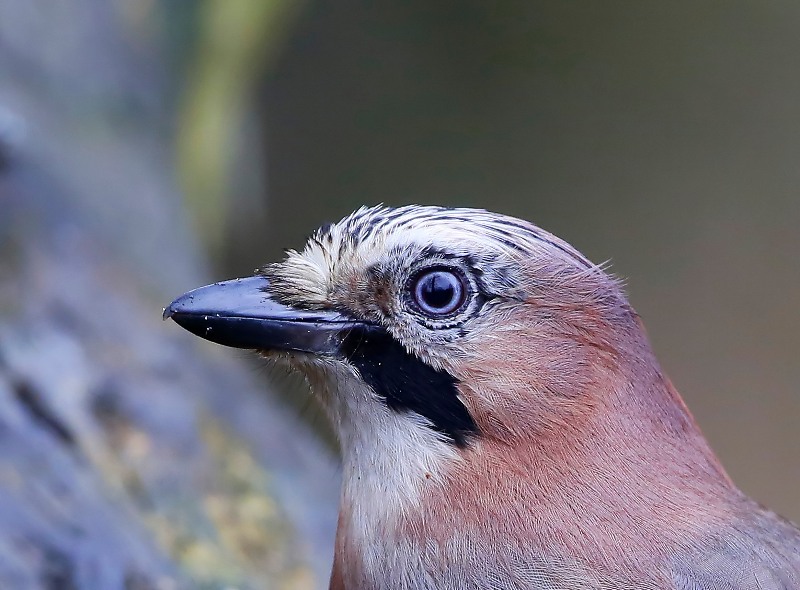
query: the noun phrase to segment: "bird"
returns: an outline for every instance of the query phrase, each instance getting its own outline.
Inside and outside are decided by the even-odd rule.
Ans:
[[[629,303],[621,281],[561,239],[527,221],[478,209],[410,205],[362,207],[342,220],[317,229],[301,250],[289,250],[283,260],[265,265],[251,277],[221,282],[188,292],[171,303],[162,314],[198,336],[223,345],[252,350],[303,375],[329,417],[341,448],[342,482],[330,590],[580,590],[727,590],[800,588],[800,530],[740,491],[727,475],[680,396],[658,364],[640,318]]]

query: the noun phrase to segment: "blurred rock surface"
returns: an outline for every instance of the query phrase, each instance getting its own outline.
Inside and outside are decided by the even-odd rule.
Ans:
[[[169,96],[159,48],[130,32],[137,24],[132,3],[83,0],[64,4],[39,1],[0,4],[0,404],[0,588],[62,590],[324,588],[330,559],[338,484],[331,457],[301,423],[267,395],[248,369],[225,351],[203,344],[160,320],[160,309],[175,295],[209,280],[198,244],[192,237],[172,175],[169,153]]]

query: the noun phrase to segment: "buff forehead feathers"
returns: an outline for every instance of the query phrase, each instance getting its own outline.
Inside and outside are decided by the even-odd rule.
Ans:
[[[301,251],[288,250],[286,260],[266,266],[264,271],[272,280],[275,293],[291,303],[313,306],[325,305],[339,277],[351,271],[362,271],[390,256],[402,256],[416,248],[419,252],[431,246],[443,249],[455,256],[469,256],[489,252],[511,259],[526,259],[531,264],[544,267],[558,261],[562,268],[569,267],[583,275],[596,273],[601,270],[566,242],[528,222],[478,209],[450,208],[411,205],[398,208],[379,206],[361,208],[337,223],[325,225],[314,232]]]

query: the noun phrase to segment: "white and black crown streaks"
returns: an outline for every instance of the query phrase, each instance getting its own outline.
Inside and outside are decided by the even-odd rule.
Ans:
[[[327,223],[314,232],[311,239],[318,242],[330,240],[338,234],[345,242],[350,242],[353,246],[392,232],[438,230],[466,231],[495,241],[508,249],[535,255],[538,245],[547,245],[560,251],[585,267],[593,267],[592,263],[566,242],[528,222],[480,209],[410,205],[396,208],[382,206],[362,207],[336,224]]]
[[[272,280],[271,287],[274,294],[289,304],[305,307],[324,307],[331,304],[331,297],[341,285],[340,278],[349,271],[362,271],[376,265],[394,261],[400,264],[422,258],[433,250],[451,258],[469,258],[484,266],[522,260],[533,269],[540,281],[577,282],[594,289],[601,295],[619,286],[604,270],[603,265],[595,265],[567,242],[529,222],[479,209],[409,205],[396,208],[382,206],[362,207],[337,223],[327,223],[313,233],[302,250],[288,250],[285,261],[266,265],[261,271]]]

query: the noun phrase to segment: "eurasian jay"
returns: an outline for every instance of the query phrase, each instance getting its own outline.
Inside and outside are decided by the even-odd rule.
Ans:
[[[624,589],[800,589],[800,530],[747,497],[731,482],[653,354],[642,325],[618,282],[564,241],[523,220],[479,210],[408,206],[362,208],[338,223],[317,229],[302,251],[289,251],[285,260],[267,265],[254,277],[218,283],[184,294],[163,313],[198,336],[225,345],[250,349],[302,372],[327,410],[341,444],[343,479],[331,590]]]

